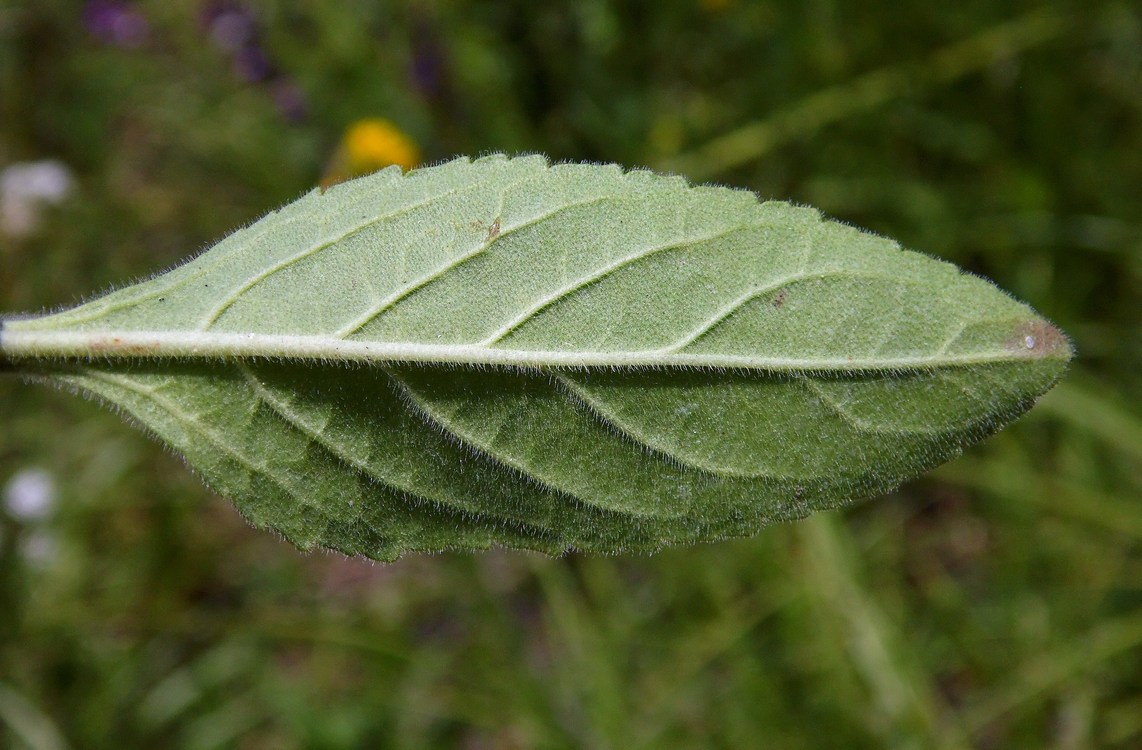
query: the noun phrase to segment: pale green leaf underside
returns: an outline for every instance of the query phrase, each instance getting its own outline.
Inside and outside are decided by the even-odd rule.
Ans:
[[[670,544],[750,533],[765,525],[890,489],[1017,417],[1059,377],[1071,354],[1065,336],[983,279],[787,203],[760,202],[749,192],[689,186],[683,180],[599,165],[548,165],[544,159],[494,157],[402,173],[397,168],[305,197],[234,234],[183,267],[59,314],[4,322],[0,345],[8,359],[49,380],[95,393],[159,435],[258,525],[276,528],[296,543],[388,559],[407,551],[508,545],[540,549],[647,550]]]

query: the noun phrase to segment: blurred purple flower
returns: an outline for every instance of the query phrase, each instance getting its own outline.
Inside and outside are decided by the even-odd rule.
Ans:
[[[83,19],[88,32],[105,43],[127,48],[137,48],[145,42],[149,34],[149,25],[140,11],[131,4],[117,0],[87,0],[83,10]]]
[[[261,43],[261,32],[255,14],[242,3],[231,0],[214,0],[207,4],[200,15],[201,27],[214,46],[229,57],[235,75],[248,83],[262,84],[268,88],[269,93],[282,117],[291,122],[304,120],[308,113],[307,103],[299,87],[289,78],[280,74]]]
[[[413,85],[427,98],[432,99],[440,95],[445,85],[444,78],[444,70],[445,66],[444,51],[433,28],[427,20],[421,20],[414,28],[412,36],[412,58],[409,65],[409,77]]]
[[[215,45],[224,51],[235,53],[247,46],[257,44],[257,26],[254,18],[250,12],[244,9],[216,3],[209,7],[202,17],[209,34]]]
[[[426,45],[414,45],[413,58],[410,67],[410,77],[414,86],[430,99],[438,93],[441,76],[442,62],[436,48]]]
[[[308,116],[308,106],[302,90],[292,81],[284,77],[274,80],[271,89],[272,96],[278,110],[287,121],[294,122],[300,122]]]
[[[233,65],[235,73],[241,78],[252,83],[265,81],[274,75],[274,69],[269,59],[263,50],[258,46],[251,44],[240,49],[233,55]]]

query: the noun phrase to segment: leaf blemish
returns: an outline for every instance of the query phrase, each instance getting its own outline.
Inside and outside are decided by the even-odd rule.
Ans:
[[[772,304],[775,309],[779,310],[784,306],[786,299],[786,293],[784,289],[781,289],[775,296],[772,301]]]
[[[489,227],[487,233],[485,242],[491,242],[500,234],[501,228],[501,218],[497,217]]]
[[[1062,353],[1070,357],[1071,347],[1067,338],[1058,328],[1043,320],[1037,320],[1020,324],[1005,342],[1005,347],[1010,351],[1019,352],[1034,357],[1043,357]]]
[[[90,343],[90,353],[97,356],[110,353],[143,356],[151,355],[158,350],[158,346],[153,344],[127,343],[117,336],[105,338],[97,338]]]

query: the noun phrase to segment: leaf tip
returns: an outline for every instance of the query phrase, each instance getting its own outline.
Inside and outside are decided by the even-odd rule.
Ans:
[[[1011,351],[1020,353],[1035,359],[1058,359],[1068,362],[1074,357],[1075,352],[1069,337],[1053,324],[1043,319],[1036,319],[1019,324],[1005,342],[1005,346]]]

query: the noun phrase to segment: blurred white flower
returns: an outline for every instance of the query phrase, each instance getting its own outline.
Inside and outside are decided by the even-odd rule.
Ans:
[[[42,520],[50,515],[55,505],[55,487],[53,477],[47,472],[38,468],[28,468],[20,471],[13,475],[4,488],[4,499],[8,514],[13,518],[24,522]]]
[[[39,229],[43,206],[59,204],[70,195],[74,187],[74,179],[68,167],[58,160],[42,160],[44,161],[13,163],[0,172],[0,230],[12,237],[25,237]]]

